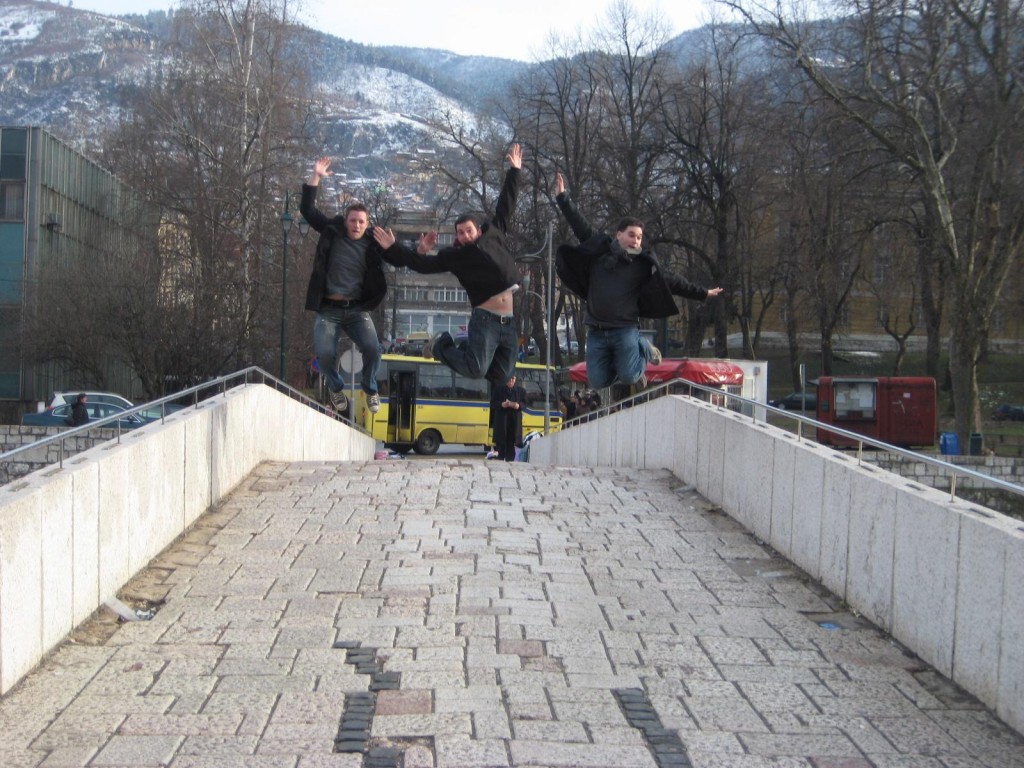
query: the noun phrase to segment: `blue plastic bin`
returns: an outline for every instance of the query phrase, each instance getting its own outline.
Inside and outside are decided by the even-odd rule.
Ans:
[[[947,432],[940,433],[940,451],[941,455],[960,455],[960,451],[959,438],[957,433]]]

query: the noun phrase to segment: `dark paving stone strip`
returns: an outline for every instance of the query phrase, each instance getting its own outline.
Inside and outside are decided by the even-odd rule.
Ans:
[[[693,768],[685,748],[676,732],[665,728],[661,722],[648,697],[642,689],[631,688],[629,689],[617,689],[612,691],[629,724],[641,731],[647,744],[651,751],[659,768]]]
[[[391,746],[373,746],[369,745],[372,722],[376,704],[376,692],[382,690],[396,690],[400,687],[401,673],[384,671],[376,658],[377,648],[361,647],[357,641],[337,641],[331,647],[346,650],[345,662],[354,666],[357,672],[370,676],[369,692],[349,694],[346,698],[339,729],[334,742],[334,753],[363,753],[363,768],[400,768],[405,750]]]

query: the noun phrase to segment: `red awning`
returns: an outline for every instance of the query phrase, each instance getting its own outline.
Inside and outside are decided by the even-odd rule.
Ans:
[[[647,365],[646,373],[649,383],[663,383],[677,378],[708,386],[741,385],[743,380],[743,370],[729,361],[706,359],[663,359],[659,365]],[[570,380],[574,382],[587,383],[586,362],[579,362],[569,368]]]

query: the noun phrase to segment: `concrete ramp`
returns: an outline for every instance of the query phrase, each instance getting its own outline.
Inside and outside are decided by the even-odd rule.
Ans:
[[[0,765],[343,766],[622,766],[1019,766],[1024,741],[978,703],[874,627],[852,615],[823,589],[667,470],[546,466],[438,458],[430,460],[262,464],[128,587],[163,601],[153,619],[75,635],[85,644],[65,643],[0,703]]]

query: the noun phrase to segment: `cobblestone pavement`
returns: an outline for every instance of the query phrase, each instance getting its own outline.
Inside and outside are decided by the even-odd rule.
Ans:
[[[164,600],[152,620],[117,624],[101,617],[91,620],[0,703],[0,766],[171,766],[175,768],[253,768],[526,766],[776,768],[947,768],[1024,766],[1024,740],[902,648],[843,610],[832,598],[667,472],[545,467],[461,459],[340,464],[265,464],[124,590],[123,600]]]

